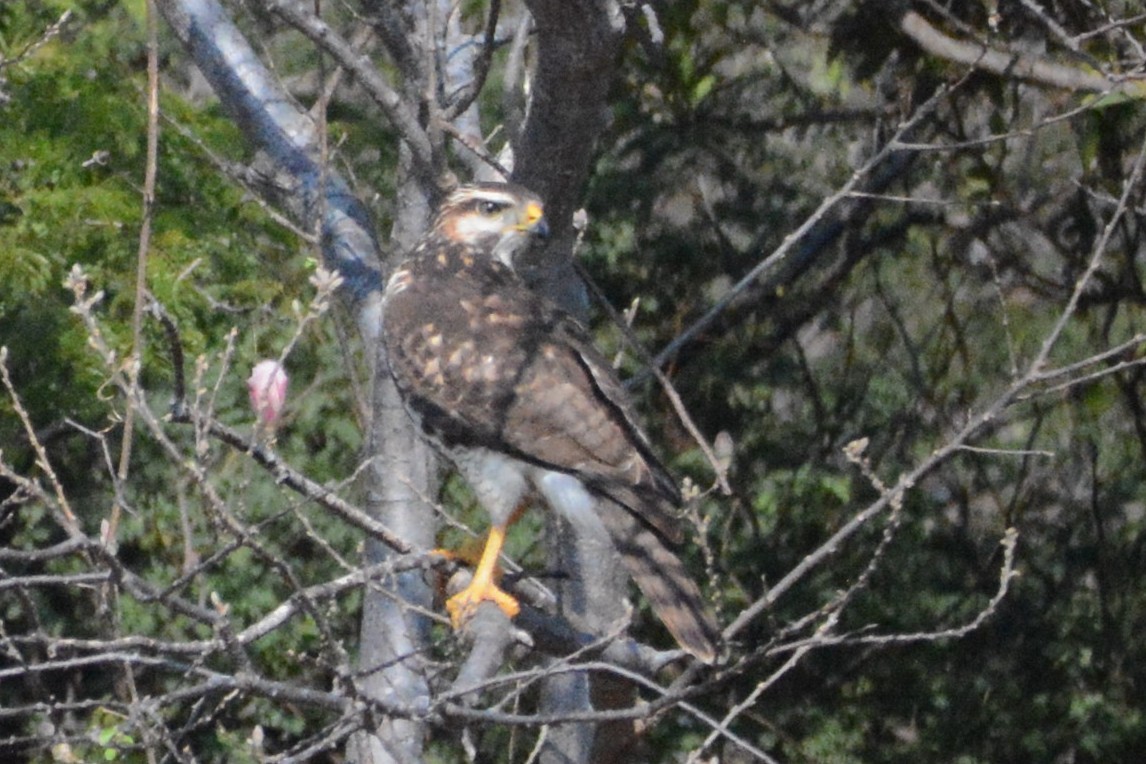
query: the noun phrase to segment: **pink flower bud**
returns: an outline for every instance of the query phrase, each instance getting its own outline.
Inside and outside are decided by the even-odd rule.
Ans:
[[[277,360],[263,360],[255,366],[247,382],[251,405],[261,423],[266,426],[274,426],[278,419],[285,403],[288,383],[288,377],[283,367]]]

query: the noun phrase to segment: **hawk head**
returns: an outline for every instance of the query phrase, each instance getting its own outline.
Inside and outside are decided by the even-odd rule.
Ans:
[[[450,241],[469,246],[488,253],[512,269],[515,256],[529,245],[534,237],[545,238],[549,232],[541,201],[537,196],[525,188],[511,184],[481,184],[461,187],[450,194],[441,207],[432,225],[433,231]]]

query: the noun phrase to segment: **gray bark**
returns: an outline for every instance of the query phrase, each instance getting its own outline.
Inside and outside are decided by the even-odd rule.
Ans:
[[[582,319],[589,312],[584,289],[571,264],[575,234],[571,220],[586,181],[596,141],[607,121],[607,97],[616,69],[623,28],[619,6],[609,0],[527,0],[535,21],[538,50],[528,114],[516,151],[515,180],[542,195],[553,230],[551,242],[526,274],[533,286]],[[559,586],[560,613],[595,634],[606,632],[623,614],[627,577],[617,569],[616,555],[610,551],[608,539],[581,528],[571,533],[567,526],[554,519],[549,541],[550,558],[558,561],[569,577]],[[546,764],[590,761],[595,730],[588,724],[557,725],[545,741],[539,760]],[[542,712],[558,713],[591,709],[590,684],[585,674],[564,674],[546,680],[542,695]]]
[[[346,280],[345,294],[368,345],[378,336],[377,301],[385,272],[374,228],[364,207],[332,167],[322,167],[319,129],[268,70],[216,0],[159,0],[160,10],[221,101],[270,169],[259,176],[261,189],[306,229],[320,231],[324,260]],[[527,271],[535,286],[577,314],[585,313],[584,292],[570,264],[573,236],[571,218],[586,179],[596,139],[605,125],[607,96],[624,28],[616,2],[589,0],[533,0],[527,4],[535,19],[537,59],[526,120],[514,143],[514,179],[536,190],[545,200],[555,237]],[[478,55],[446,56],[467,42],[448,5],[360,0],[402,81],[400,87],[391,87],[304,3],[264,0],[264,6],[303,32],[356,77],[403,138],[389,265],[417,241],[444,184],[451,182],[443,133],[444,99],[471,84]],[[368,511],[416,548],[432,548],[437,528],[431,502],[437,490],[435,459],[412,428],[386,372],[386,358],[377,357],[366,492]],[[407,572],[368,590],[364,603],[359,660],[361,693],[393,707],[428,708],[432,696],[423,665],[429,623],[410,606],[429,609],[432,592],[420,572]],[[591,633],[599,633],[615,623],[625,579],[601,564],[601,539],[562,531],[552,547],[560,552],[569,578],[561,587],[562,612]],[[419,721],[375,718],[370,734],[356,735],[347,752],[356,762],[420,762],[427,729]],[[547,761],[588,761],[593,731],[590,725],[567,725],[552,734],[542,757]],[[543,692],[546,708],[553,711],[589,709],[588,677],[568,675],[549,683]],[[455,128],[470,140],[480,140],[477,107],[472,105],[452,115]],[[366,544],[365,563],[382,562],[391,551],[372,539]]]

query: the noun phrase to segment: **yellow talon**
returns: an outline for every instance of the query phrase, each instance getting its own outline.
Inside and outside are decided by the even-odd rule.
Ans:
[[[520,611],[520,606],[516,599],[490,582],[483,588],[476,588],[472,582],[465,589],[449,599],[446,604],[446,608],[450,616],[452,626],[456,630],[460,629],[476,612],[477,607],[484,601],[494,602],[509,618],[515,617]]]
[[[497,561],[505,539],[506,527],[495,525],[490,528],[485,546],[470,583],[460,592],[451,597],[446,604],[454,630],[458,629],[475,614],[478,606],[484,601],[494,602],[508,617],[513,618],[520,612],[520,606],[517,600],[497,586],[494,579],[498,574]],[[455,556],[448,553],[442,553],[449,557]]]

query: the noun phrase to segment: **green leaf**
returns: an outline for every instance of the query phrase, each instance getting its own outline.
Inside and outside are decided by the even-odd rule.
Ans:
[[[703,77],[693,86],[690,98],[691,105],[695,107],[711,92],[716,82],[716,77],[710,74]]]

